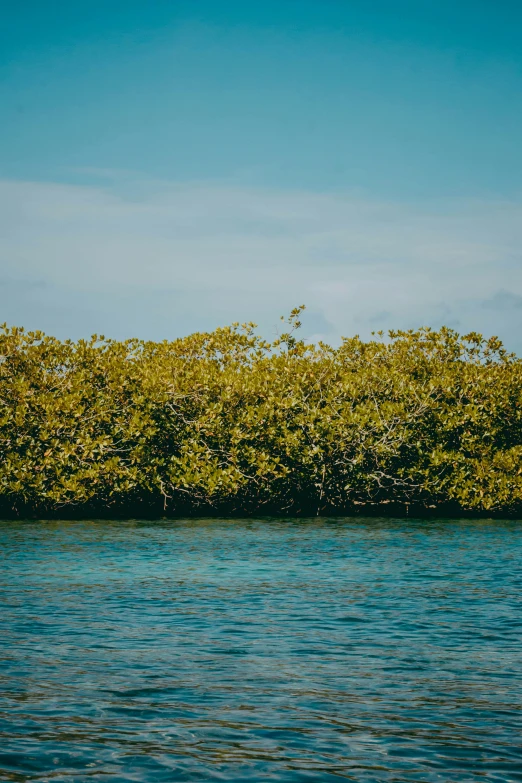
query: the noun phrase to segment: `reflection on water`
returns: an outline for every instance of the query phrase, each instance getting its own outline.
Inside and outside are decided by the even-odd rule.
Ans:
[[[477,781],[522,781],[522,647],[521,643],[522,524],[511,522],[364,520],[301,521],[93,522],[0,523],[2,568],[0,574],[0,779],[8,781],[287,781],[438,782]]]

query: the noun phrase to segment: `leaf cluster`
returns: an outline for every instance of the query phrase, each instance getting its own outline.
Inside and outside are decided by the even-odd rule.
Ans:
[[[497,337],[487,340],[475,333],[461,336],[451,329],[396,331],[364,341],[356,337],[344,340],[337,349],[323,343],[309,345],[296,337],[302,307],[292,311],[282,335],[270,343],[257,336],[254,324],[239,324],[169,342],[115,341],[96,336],[75,342],[4,325],[0,332],[0,506],[4,513],[62,514],[85,509],[103,516],[123,512],[163,514],[168,513],[330,513],[403,505],[424,509],[452,508],[472,512],[519,513],[522,508],[522,361],[505,351]]]

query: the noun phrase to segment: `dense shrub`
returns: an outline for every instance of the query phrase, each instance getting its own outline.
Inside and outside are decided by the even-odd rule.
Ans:
[[[250,325],[230,327],[169,342],[115,341],[94,337],[89,341],[63,342],[43,334],[4,326],[0,334],[0,502],[3,514],[125,513],[160,514],[198,512],[324,513],[409,505],[424,509],[519,513],[522,508],[522,361],[505,351],[496,337],[486,341],[478,333],[461,337],[451,329],[391,332],[386,340],[379,334],[374,340],[344,339],[337,349],[321,343],[311,347],[295,337],[300,307],[289,316],[290,329],[272,344],[261,340]]]

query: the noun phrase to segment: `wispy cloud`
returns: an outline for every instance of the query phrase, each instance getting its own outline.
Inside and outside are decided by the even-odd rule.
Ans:
[[[481,305],[485,308],[501,311],[518,310],[522,309],[522,296],[506,290],[499,290],[491,297],[485,300]]]
[[[0,293],[1,319],[70,336],[100,331],[119,336],[137,334],[158,339],[237,320],[257,320],[268,333],[277,325],[278,315],[305,301],[312,314],[306,327],[309,334],[334,340],[341,334],[368,334],[372,329],[446,323],[464,331],[472,329],[500,335],[510,347],[522,350],[522,309],[516,304],[522,295],[522,202],[476,201],[413,204],[377,202],[357,194],[267,190],[212,183],[160,183],[126,179],[121,188],[13,181],[0,181]]]

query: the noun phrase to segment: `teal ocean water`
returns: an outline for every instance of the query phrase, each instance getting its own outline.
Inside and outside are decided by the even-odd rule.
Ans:
[[[4,781],[118,781],[337,782],[348,779],[362,783],[522,781],[522,523],[495,521],[336,520],[216,520],[160,522],[0,522],[0,779]]]

